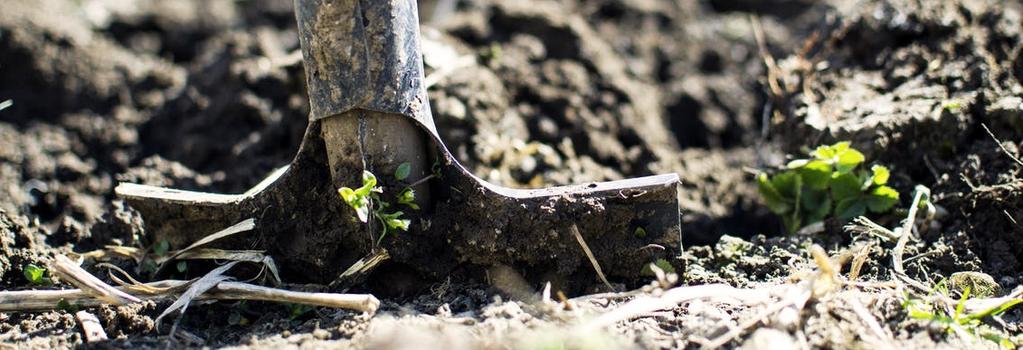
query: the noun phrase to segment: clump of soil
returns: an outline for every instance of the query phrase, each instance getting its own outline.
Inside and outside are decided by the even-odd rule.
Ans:
[[[1020,147],[1023,124],[1023,60],[1019,4],[977,0],[926,2],[902,0],[834,1],[517,1],[421,1],[423,44],[430,100],[440,134],[459,160],[481,178],[509,187],[540,187],[672,172],[680,174],[685,271],[677,271],[683,284],[721,283],[744,288],[782,287],[820,267],[807,251],[815,243],[834,255],[867,249],[858,282],[882,284],[893,279],[891,243],[863,236],[832,220],[815,236],[781,236],[781,223],[759,204],[753,174],[817,144],[849,139],[871,159],[889,166],[904,207],[915,184],[930,186],[938,210],[905,250],[909,276],[931,284],[958,271],[984,272],[1007,292],[1018,285],[1023,262]],[[141,215],[114,197],[113,188],[120,181],[220,192],[241,192],[292,159],[303,137],[308,109],[291,0],[135,2],[42,0],[5,3],[0,19],[0,97],[15,104],[0,111],[0,285],[5,290],[29,289],[21,268],[30,263],[43,265],[53,254],[90,251],[111,244],[151,246]],[[614,325],[609,332],[582,334],[561,331],[595,315],[612,312],[629,299],[606,295],[571,302],[579,308],[567,310],[553,290],[550,303],[508,299],[513,293],[479,274],[400,277],[409,270],[390,265],[381,269],[393,278],[366,282],[351,291],[390,291],[381,313],[373,317],[326,309],[303,310],[270,303],[221,303],[191,308],[180,324],[182,333],[171,339],[151,321],[167,306],[153,303],[94,309],[115,347],[234,346],[265,348],[284,346],[392,347],[430,343],[462,347],[571,345],[634,348],[695,348],[747,320],[761,318],[762,307],[692,301]],[[922,348],[989,345],[952,335],[906,316],[901,295],[867,287],[809,303],[791,324],[772,321],[727,343],[727,347],[769,348],[774,347],[856,348],[874,345],[870,327],[848,306],[857,301],[878,321],[891,347]],[[28,348],[75,347],[85,342],[72,313],[56,311],[38,314],[0,313],[0,341]],[[1005,334],[1019,333],[1019,311],[1006,315]],[[874,220],[893,228],[906,213],[896,212]],[[538,298],[543,285],[528,285],[525,299]]]

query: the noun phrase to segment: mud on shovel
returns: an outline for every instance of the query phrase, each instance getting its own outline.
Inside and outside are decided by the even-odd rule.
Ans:
[[[596,282],[592,255],[610,280],[635,282],[644,266],[660,258],[676,263],[681,247],[676,173],[616,181],[527,190],[499,187],[480,179],[462,167],[440,139],[433,121],[425,89],[415,0],[296,0],[295,5],[311,107],[308,127],[296,158],[244,194],[216,194],[121,183],[115,192],[143,215],[147,232],[157,241],[166,239],[178,249],[250,217],[256,220],[255,232],[219,241],[215,244],[236,249],[266,249],[290,277],[320,283],[333,281],[356,261],[386,248],[391,264],[434,278],[458,271],[476,271],[496,264],[512,267],[533,282],[556,276],[562,281]],[[364,169],[376,174],[385,190],[381,197],[391,198],[407,186],[413,185],[419,210],[403,210],[413,223],[408,231],[390,235],[377,246],[378,227],[369,231],[366,224],[352,221],[352,211],[338,196],[337,187],[359,187]],[[410,175],[403,181],[392,175],[402,163],[410,164]]]

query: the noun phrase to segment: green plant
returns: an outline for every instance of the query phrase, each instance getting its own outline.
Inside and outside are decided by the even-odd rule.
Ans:
[[[943,307],[934,303],[918,299],[911,298],[907,295],[903,302],[903,307],[911,318],[934,323],[945,328],[947,332],[969,337],[976,337],[997,343],[1001,348],[1016,349],[1015,344],[1001,331],[984,323],[984,319],[1002,314],[1023,301],[1023,299],[1014,298],[980,311],[971,313],[964,312],[970,295],[970,288],[965,288],[954,308]],[[949,295],[947,289],[942,282],[934,289],[941,296]]]
[[[28,264],[23,267],[24,276],[32,285],[41,286],[47,286],[52,285],[52,280],[47,276],[47,270],[43,267],[38,266],[34,264]]]
[[[311,306],[302,304],[287,304],[289,312],[288,320],[293,321],[315,309]]]
[[[355,189],[344,187],[339,188],[338,192],[345,203],[355,211],[357,220],[364,223],[368,223],[371,215],[381,224],[382,231],[377,241],[378,245],[389,232],[400,230],[407,232],[412,220],[402,218],[405,212],[399,211],[388,212],[392,206],[390,202],[382,200],[383,187],[377,186],[378,182],[376,176],[367,170],[362,173],[362,186]],[[418,211],[419,207],[415,202],[415,192],[411,187],[406,187],[395,198],[397,203]],[[410,164],[402,163],[395,172],[395,178],[400,181],[406,180],[410,172]]]
[[[823,220],[831,215],[843,219],[849,219],[863,215],[868,211],[878,213],[888,212],[898,201],[899,193],[892,188],[886,185],[890,175],[888,168],[880,165],[872,165],[868,171],[860,168],[865,160],[864,155],[855,149],[851,148],[849,142],[840,142],[833,145],[823,145],[810,152],[811,158],[794,160],[788,163],[784,170],[772,176],[765,173],[758,174],[757,179],[759,192],[766,206],[777,215],[781,216],[789,233],[794,232],[803,227]]]
[[[62,297],[58,302],[56,306],[56,310],[61,310],[70,313],[74,313],[80,310],[79,304],[72,304]]]

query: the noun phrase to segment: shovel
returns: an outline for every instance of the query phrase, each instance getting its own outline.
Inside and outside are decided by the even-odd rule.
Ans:
[[[243,194],[217,194],[121,183],[115,193],[143,215],[147,233],[156,241],[166,240],[179,248],[246,219],[255,219],[255,232],[228,237],[215,244],[236,249],[265,249],[290,277],[320,284],[334,280],[356,262],[383,251],[391,263],[435,279],[460,271],[479,271],[493,265],[509,266],[533,281],[554,275],[574,281],[593,282],[598,277],[624,282],[636,282],[645,266],[661,258],[677,266],[681,247],[677,174],[671,174],[540,189],[513,189],[490,184],[467,171],[445,146],[436,129],[425,90],[416,0],[296,0],[295,5],[311,109],[307,130],[295,159]],[[377,175],[383,198],[393,198],[406,188],[414,189],[416,210],[407,204],[400,209],[411,224],[406,231],[393,231],[381,240],[381,224],[353,221],[353,212],[338,195],[338,187],[361,187],[364,170]]]

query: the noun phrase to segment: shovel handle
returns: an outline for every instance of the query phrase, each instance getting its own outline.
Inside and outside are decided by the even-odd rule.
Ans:
[[[419,47],[419,25],[416,0],[294,0],[311,106],[310,122],[358,109],[408,116],[419,119],[423,124],[432,126],[423,80],[423,65]]]

